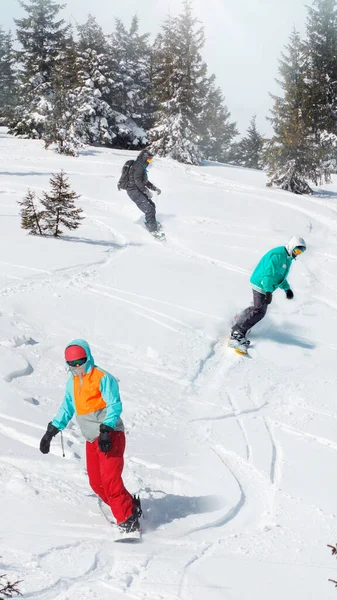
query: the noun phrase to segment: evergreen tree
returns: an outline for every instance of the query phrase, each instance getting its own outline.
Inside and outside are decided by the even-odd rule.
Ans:
[[[306,67],[307,99],[305,110],[306,118],[315,137],[316,142],[320,143],[325,153],[325,160],[331,167],[336,166],[337,121],[337,0],[314,0],[313,5],[308,7],[307,30],[307,36],[305,47],[307,63]]]
[[[30,235],[43,235],[42,226],[43,211],[37,209],[37,204],[38,200],[34,191],[28,190],[26,195],[22,201],[18,201],[19,206],[21,207],[20,211],[21,221],[21,228],[29,231]]]
[[[85,24],[77,26],[78,36],[79,36],[78,43],[78,48],[80,52],[88,50],[94,50],[98,54],[106,54],[108,51],[108,45],[107,40],[100,25],[98,25],[96,18],[89,13]]]
[[[29,0],[29,4],[19,0],[21,6],[26,10],[27,17],[15,20],[17,27],[17,36],[22,48],[17,54],[21,69],[19,95],[20,103],[15,112],[11,127],[10,133],[33,138],[41,138],[44,128],[46,119],[53,101],[53,75],[55,64],[60,58],[60,53],[68,35],[69,27],[64,25],[64,20],[56,20],[58,13],[64,7],[53,0]]]
[[[228,158],[228,162],[248,168],[259,169],[263,169],[263,150],[264,142],[263,138],[258,131],[256,125],[256,115],[254,115],[247,130],[247,135],[237,143],[233,144],[230,150]]]
[[[54,70],[54,95],[43,137],[47,148],[51,143],[56,143],[58,152],[76,156],[78,148],[86,144],[95,144],[110,145],[115,137],[115,115],[106,100],[109,96],[113,82],[110,77],[106,54],[107,46],[104,35],[95,18],[89,15],[87,22],[84,26],[78,26],[79,40],[77,48],[72,38],[68,39],[67,46],[61,53],[59,61]],[[104,50],[100,54],[97,50]]]
[[[324,180],[329,181],[329,169],[324,160],[324,150],[308,125],[304,109],[307,102],[307,86],[305,78],[305,56],[298,32],[294,31],[291,36],[290,42],[282,56],[279,69],[282,79],[279,83],[284,91],[284,97],[272,96],[274,100],[271,120],[275,133],[267,145],[264,157],[270,179],[269,184],[300,194],[312,192],[306,180],[312,180],[316,185]]]
[[[209,79],[208,90],[205,99],[204,106],[199,119],[199,129],[200,135],[199,146],[203,154],[206,159],[221,162],[226,160],[232,139],[238,134],[236,123],[229,121],[230,115],[227,107],[224,103],[223,95],[219,87],[215,86],[215,77],[213,74]]]
[[[305,44],[307,63],[306,67],[307,95],[307,114],[314,133],[325,132],[337,135],[337,4],[336,0],[314,0],[312,7],[308,7],[307,30],[307,38]]]
[[[7,124],[9,121],[12,115],[16,100],[16,84],[14,66],[14,61],[11,32],[5,33],[0,26],[0,124]]]
[[[18,587],[18,584],[22,583],[19,581],[11,582],[6,579],[6,575],[0,575],[0,600],[4,600],[9,598],[13,598],[15,596],[22,596]]]
[[[128,31],[121,20],[117,19],[115,30],[111,37],[110,58],[114,73],[114,86],[111,98],[111,106],[118,112],[135,121],[138,126],[146,128],[150,117],[151,107],[150,97],[151,83],[151,48],[149,44],[149,34],[139,34],[139,20],[138,16],[134,16]]]
[[[207,85],[206,66],[202,59],[200,52],[204,44],[204,33],[203,28],[197,26],[197,20],[193,18],[190,0],[183,0],[183,12],[177,19],[168,18],[162,27],[162,31],[157,38],[154,50],[154,68],[153,81],[158,107],[155,127],[151,130],[152,150],[162,156],[169,156],[181,162],[192,164],[199,164],[202,155],[198,146],[199,136],[199,127],[198,118],[203,108],[205,97],[207,93]]]
[[[68,178],[63,170],[59,174],[54,174],[50,180],[51,190],[50,195],[43,191],[43,198],[41,201],[45,209],[44,218],[46,223],[44,230],[50,233],[57,238],[63,233],[59,227],[63,226],[73,231],[78,228],[83,217],[81,215],[83,209],[76,209],[75,202],[80,196],[70,189]]]
[[[78,60],[79,66],[79,85],[75,90],[75,102],[77,107],[76,118],[76,131],[83,144],[92,144],[111,145],[113,140],[116,136],[115,130],[116,126],[115,119],[116,115],[104,98],[109,94],[113,83],[109,75],[109,71],[105,55],[101,54],[97,54],[96,50],[88,49],[79,54]]]
[[[76,93],[75,91],[80,84],[79,75],[79,59],[75,43],[71,35],[67,41],[66,47],[61,51],[60,58],[55,66],[53,79],[54,85],[53,101],[48,112],[42,137],[47,148],[52,144],[56,144],[57,151],[62,154],[76,156],[78,148],[82,145],[81,125]]]

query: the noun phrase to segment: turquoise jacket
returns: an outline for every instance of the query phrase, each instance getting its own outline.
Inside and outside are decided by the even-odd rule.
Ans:
[[[85,349],[87,360],[84,366],[84,372],[82,376],[71,375],[67,382],[64,399],[56,417],[52,420],[52,424],[60,430],[64,429],[75,414],[85,440],[92,442],[98,437],[100,424],[103,423],[117,431],[124,431],[123,423],[120,417],[122,408],[117,380],[110,374],[96,366],[88,343],[84,340],[78,339],[71,342],[68,346],[78,345]]]
[[[287,278],[292,262],[295,259],[290,255],[289,255],[285,246],[281,246],[273,249],[268,252],[263,256],[253,272],[250,279],[250,281],[252,288],[261,293],[274,292],[278,287],[286,291],[291,288],[287,280]]]

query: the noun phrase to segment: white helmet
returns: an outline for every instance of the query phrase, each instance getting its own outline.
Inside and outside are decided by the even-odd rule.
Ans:
[[[289,241],[286,246],[286,249],[289,255],[294,257],[295,256],[293,252],[295,248],[300,248],[302,252],[306,250],[306,244],[303,238],[302,238],[298,236],[293,236]]]

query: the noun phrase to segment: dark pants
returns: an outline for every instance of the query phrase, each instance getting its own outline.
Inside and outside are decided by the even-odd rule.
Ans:
[[[156,210],[156,206],[154,202],[150,199],[144,193],[137,189],[127,190],[127,193],[130,198],[145,215],[146,225],[149,231],[157,231]]]
[[[266,302],[266,298],[265,294],[253,290],[253,305],[245,309],[239,316],[236,322],[232,328],[232,331],[238,330],[244,335],[246,335],[247,331],[263,319],[267,311],[268,305]]]
[[[125,447],[125,434],[121,431],[112,431],[110,435],[112,440],[112,449],[106,453],[100,451],[97,439],[92,442],[86,442],[86,457],[87,469],[90,485],[93,490],[101,499],[105,503],[110,506],[112,512],[118,524],[127,520],[133,513],[134,502],[132,497],[125,487],[122,478],[122,474],[124,462],[123,458]]]

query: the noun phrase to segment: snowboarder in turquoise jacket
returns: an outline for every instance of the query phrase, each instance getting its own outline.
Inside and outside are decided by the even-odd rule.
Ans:
[[[274,291],[279,288],[284,290],[288,299],[292,299],[294,295],[287,278],[292,262],[302,253],[306,250],[306,244],[303,238],[295,236],[290,239],[286,246],[280,246],[272,249],[263,256],[254,270],[251,276],[250,281],[253,291],[253,305],[247,308],[239,315],[235,324],[233,325],[229,342],[229,346],[243,346],[247,348],[250,344],[250,341],[246,339],[246,333],[257,323],[264,318],[267,311],[268,306],[272,301],[272,296]]]

